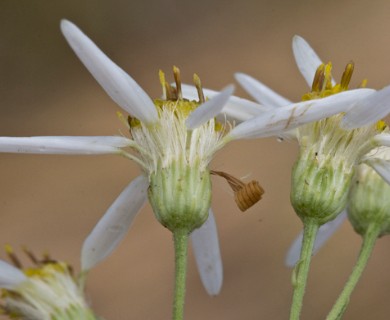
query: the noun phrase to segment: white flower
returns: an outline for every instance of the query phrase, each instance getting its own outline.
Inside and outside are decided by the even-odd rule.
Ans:
[[[2,311],[13,319],[44,320],[68,320],[79,319],[92,320],[97,319],[84,297],[83,288],[86,274],[90,269],[83,269],[79,276],[74,276],[71,266],[64,262],[52,260],[48,256],[39,261],[31,252],[26,251],[27,255],[31,258],[33,265],[30,267],[23,268],[21,263],[9,246],[7,252],[14,265],[8,263],[4,261],[0,260],[0,287],[2,291],[3,306],[1,307]]]
[[[294,169],[293,176],[292,202],[298,214],[307,214],[308,207],[313,206],[313,216],[323,209],[322,216],[317,218],[325,222],[337,216],[345,206],[350,182],[355,166],[363,162],[370,165],[390,181],[390,164],[369,153],[373,148],[380,146],[389,146],[390,135],[386,133],[386,126],[380,119],[390,111],[389,107],[390,86],[376,92],[371,89],[356,89],[347,91],[353,68],[352,63],[347,66],[340,84],[336,85],[331,76],[331,64],[323,65],[319,57],[303,38],[295,36],[293,40],[293,51],[298,67],[308,84],[312,86],[312,91],[302,98],[308,101],[323,101],[325,105],[330,101],[339,101],[346,98],[344,109],[339,109],[340,114],[333,116],[327,112],[323,113],[324,120],[317,119],[313,122],[290,132],[290,136],[295,136],[300,144],[300,157]],[[237,73],[236,78],[245,89],[259,102],[269,107],[273,106],[279,109],[287,109],[290,102],[250,76]],[[345,213],[335,220],[320,228],[315,247],[316,252],[319,248],[345,219]],[[299,259],[300,246],[298,244],[303,235],[300,235],[291,248],[288,254],[286,263],[291,266]],[[317,195],[315,199],[306,196],[309,192]],[[295,121],[296,113],[292,113],[291,121]],[[332,171],[321,172],[327,167]],[[303,112],[311,113],[313,108]],[[348,100],[352,95],[356,99]],[[324,202],[326,207],[320,208]],[[322,110],[326,111],[327,107]]]
[[[148,197],[148,189],[159,168],[169,167],[173,163],[184,163],[186,167],[192,167],[199,172],[208,171],[207,167],[214,152],[235,138],[229,133],[229,127],[224,128],[214,118],[226,103],[228,109],[234,110],[234,106],[243,104],[249,108],[253,114],[257,114],[257,104],[236,99],[228,100],[233,90],[233,86],[229,86],[215,97],[199,105],[198,102],[181,99],[180,87],[169,89],[169,85],[162,80],[166,94],[165,100],[152,101],[140,86],[127,74],[115,64],[84,34],[72,23],[64,20],[61,24],[61,29],[72,48],[91,73],[111,98],[130,114],[131,118],[128,125],[132,138],[117,136],[71,137],[67,136],[53,137],[0,137],[0,152],[48,154],[116,154],[137,162],[143,170],[143,174],[130,183],[113,204],[92,232],[84,245],[82,262],[83,268],[87,268],[110,254],[124,237],[134,218]],[[214,295],[218,293],[222,284],[222,266],[215,221],[210,206],[209,197],[206,197],[204,218],[210,212],[208,219],[202,227],[191,234],[195,255],[204,285],[209,293]]]

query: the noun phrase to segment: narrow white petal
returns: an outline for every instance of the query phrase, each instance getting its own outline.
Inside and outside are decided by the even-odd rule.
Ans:
[[[191,237],[195,258],[202,282],[208,294],[213,296],[219,294],[223,281],[223,268],[219,245],[217,229],[214,215],[211,209],[209,211],[209,216],[207,220],[202,226],[202,227],[192,232]]]
[[[381,134],[376,135],[373,139],[376,144],[380,146],[385,146],[390,147],[390,134],[385,133],[381,133]]]
[[[366,158],[364,162],[373,168],[389,185],[390,183],[390,160],[387,160],[379,158]]]
[[[19,153],[48,154],[81,154],[85,155],[92,154],[116,154],[121,152],[121,148],[131,145],[132,141],[124,137],[106,136],[85,137],[69,136],[37,136],[35,137],[0,137],[0,152]]]
[[[319,228],[317,236],[314,244],[313,251],[313,255],[317,253],[319,250],[327,241],[338,229],[343,223],[347,216],[346,211],[341,212],[335,219],[323,225]],[[302,243],[303,235],[302,231],[295,240],[291,246],[286,256],[285,264],[289,267],[294,267],[299,260]]]
[[[348,111],[343,119],[342,124],[345,129],[352,129],[371,124],[373,124],[387,116],[390,112],[390,86],[388,86],[378,91],[373,95],[371,95],[361,101],[353,108]]]
[[[298,68],[309,86],[311,88],[312,84],[317,68],[323,63],[319,57],[309,44],[301,36],[294,35],[292,44],[293,52]],[[335,85],[335,82],[332,78],[332,84]]]
[[[264,137],[276,135],[293,129],[301,125],[328,117],[341,112],[345,112],[355,105],[363,98],[373,94],[375,91],[371,89],[358,89],[347,91],[321,99],[311,100],[293,104],[288,106],[269,111],[264,114],[242,123],[235,127],[229,134],[231,139],[252,138]]]
[[[148,180],[143,176],[139,176],[128,185],[110,207],[86,239],[82,247],[81,260],[81,267],[83,271],[89,270],[109,255],[117,246],[123,238],[131,225],[136,215],[144,204],[146,200],[147,194]]]
[[[234,96],[230,96],[228,100],[223,109],[221,113],[234,120],[239,121],[244,121],[252,118],[261,114],[265,111],[270,110],[270,108],[261,105],[245,99]],[[196,88],[192,85],[182,84],[182,89],[183,97],[190,100],[199,100],[198,94]],[[204,95],[208,98],[212,98],[220,92],[207,89],[203,89]]]
[[[204,103],[194,110],[188,117],[186,121],[186,125],[188,129],[192,130],[207,122],[212,118],[217,116],[221,111],[234,91],[234,85],[229,85],[220,92],[220,93]]]
[[[0,260],[0,288],[8,289],[12,289],[16,286],[20,284],[22,282],[27,280],[27,278],[21,270],[6,262],[2,260]]]
[[[262,83],[250,76],[242,73],[236,73],[235,76],[236,79],[245,90],[258,102],[266,106],[271,108],[282,107],[286,106],[292,103],[292,102],[282,96],[278,94]]]
[[[70,46],[79,58],[94,77],[107,93],[116,103],[133,116],[145,123],[153,123],[158,121],[158,115],[154,103],[141,87],[125,72],[113,62],[77,27],[72,23],[66,20],[61,20],[61,29]]]

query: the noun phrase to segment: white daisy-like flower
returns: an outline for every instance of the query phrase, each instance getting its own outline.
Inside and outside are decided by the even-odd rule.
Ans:
[[[293,51],[299,69],[311,88],[311,92],[303,96],[303,101],[312,101],[332,99],[338,100],[343,94],[363,95],[362,99],[358,98],[358,102],[346,103],[344,112],[334,115],[324,114],[324,119],[307,124],[289,132],[289,136],[296,137],[300,146],[300,155],[293,170],[293,182],[291,196],[291,201],[298,215],[302,217],[316,217],[320,224],[327,223],[320,228],[314,248],[315,253],[342,223],[347,214],[340,214],[346,206],[348,191],[351,179],[356,166],[361,163],[367,163],[380,173],[386,180],[390,181],[390,164],[369,151],[379,146],[389,146],[390,136],[387,132],[386,126],[381,119],[390,111],[389,107],[390,87],[375,92],[371,89],[363,89],[348,90],[353,68],[353,63],[348,64],[339,85],[331,77],[331,64],[324,65],[318,56],[305,40],[297,35],[293,40]],[[284,109],[292,102],[273,91],[263,84],[248,75],[237,73],[236,78],[245,89],[259,102],[266,106]],[[302,233],[289,250],[286,261],[286,265],[293,266],[298,261],[302,237]],[[368,90],[372,93],[364,97]],[[294,121],[295,112],[290,121]]]
[[[8,315],[13,319],[42,320],[70,320],[79,319],[92,320],[99,319],[94,314],[85,299],[83,290],[86,274],[90,269],[83,269],[78,277],[74,275],[72,267],[65,262],[57,261],[45,256],[41,260],[36,258],[30,251],[25,251],[33,265],[29,267],[23,267],[20,261],[9,246],[7,246],[7,252],[12,264],[0,259],[0,287],[2,291],[2,297],[3,303],[0,308],[2,312]]]
[[[130,183],[116,200],[92,232],[84,245],[82,262],[83,268],[88,268],[111,253],[123,238],[136,215],[148,197],[149,189],[149,198],[157,211],[159,220],[166,224],[158,197],[153,190],[158,189],[160,196],[164,194],[166,199],[174,196],[174,191],[180,188],[180,184],[165,186],[156,174],[175,165],[176,170],[171,171],[171,176],[185,168],[195,168],[188,176],[193,181],[184,185],[187,197],[192,197],[190,204],[198,205],[192,212],[200,213],[201,217],[195,217],[180,211],[175,218],[181,223],[190,223],[192,229],[198,227],[205,222],[201,228],[195,230],[191,235],[194,252],[202,280],[209,294],[216,295],[221,289],[223,272],[215,220],[210,207],[210,183],[208,165],[212,158],[213,153],[229,141],[228,135],[229,127],[225,128],[214,119],[224,105],[230,109],[243,103],[256,115],[256,104],[232,98],[233,103],[227,101],[234,89],[231,85],[211,100],[198,102],[182,99],[179,87],[170,89],[164,79],[166,99],[153,101],[133,79],[115,64],[84,34],[70,21],[62,21],[61,28],[70,45],[88,69],[105,90],[131,117],[128,126],[132,138],[118,136],[72,137],[68,136],[52,137],[0,137],[0,152],[47,154],[80,154],[85,155],[114,154],[123,156],[138,163],[143,170],[143,174]],[[178,205],[186,206],[189,200],[182,196]],[[196,182],[203,181],[203,186]]]

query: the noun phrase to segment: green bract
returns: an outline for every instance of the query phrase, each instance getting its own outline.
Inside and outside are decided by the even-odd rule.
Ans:
[[[353,181],[349,196],[348,215],[350,221],[357,233],[364,235],[370,225],[374,224],[380,227],[380,232],[379,237],[390,233],[390,185],[382,179],[373,169],[366,165],[360,165]]]

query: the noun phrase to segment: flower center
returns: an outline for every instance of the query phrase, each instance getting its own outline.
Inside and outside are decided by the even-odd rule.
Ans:
[[[175,83],[175,87],[171,86],[169,82],[166,80],[164,72],[160,69],[159,74],[160,82],[162,87],[163,95],[163,99],[155,99],[154,102],[159,114],[161,120],[161,115],[165,110],[174,113],[177,118],[185,119],[200,105],[206,101],[200,79],[197,74],[193,74],[193,81],[198,93],[198,101],[194,100],[190,100],[183,98],[182,91],[180,69],[175,66],[173,68],[173,72]],[[134,117],[128,116],[128,122],[131,128],[133,128],[141,125],[140,121]],[[218,131],[223,130],[223,125],[219,122],[215,120],[215,130]]]
[[[325,64],[321,64],[317,69],[314,77],[312,85],[311,92],[307,93],[302,96],[302,101],[314,100],[315,99],[323,98],[348,90],[354,69],[354,62],[347,63],[339,84],[332,84],[332,77],[331,73],[332,69],[332,65],[330,61],[329,63]],[[377,131],[381,132],[385,129],[387,125],[383,120],[377,121],[376,127]],[[366,87],[367,83],[367,79],[363,79],[359,87],[362,88]]]
[[[303,101],[311,100],[315,99],[322,98],[348,90],[348,87],[353,73],[354,67],[354,63],[352,62],[348,63],[343,73],[341,80],[339,84],[332,84],[332,77],[331,72],[332,68],[332,64],[330,62],[326,64],[322,64],[317,68],[312,85],[312,89],[311,92],[304,94],[302,98]],[[366,81],[362,83],[365,85]]]

